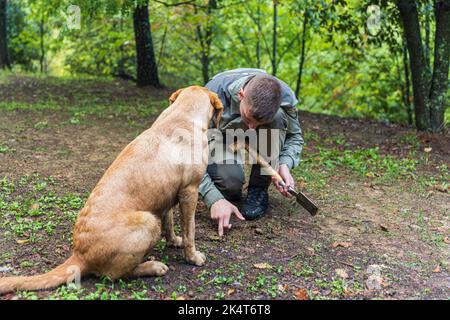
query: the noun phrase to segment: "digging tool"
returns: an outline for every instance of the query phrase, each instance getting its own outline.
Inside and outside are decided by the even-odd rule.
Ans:
[[[247,144],[243,145],[238,143],[236,143],[229,146],[234,153],[243,148],[245,148],[251,157],[255,159],[258,164],[263,168],[264,168],[268,171],[270,175],[276,179],[282,187],[285,187],[286,185],[283,179],[276,170],[274,170],[268,162],[264,159],[254,150],[250,148]],[[313,216],[317,215],[318,209],[317,205],[304,194],[300,191],[296,191],[296,190],[289,186],[288,192],[295,196],[297,202],[304,208]]]

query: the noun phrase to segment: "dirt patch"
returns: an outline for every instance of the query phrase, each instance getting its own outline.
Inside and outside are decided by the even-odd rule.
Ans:
[[[304,151],[305,158],[320,148],[340,148],[344,139],[350,149],[379,147],[381,153],[403,158],[413,149],[421,160],[413,178],[398,179],[385,184],[372,184],[371,179],[339,167],[324,178],[324,188],[307,190],[319,203],[321,210],[317,217],[311,217],[295,203],[286,201],[271,188],[270,211],[260,220],[249,222],[233,221],[233,229],[220,239],[204,205],[200,202],[197,209],[197,243],[208,259],[205,267],[199,268],[185,264],[180,250],[167,248],[161,241],[150,257],[167,262],[171,271],[163,278],[125,279],[114,284],[104,279],[86,278],[82,290],[57,289],[35,293],[39,297],[106,299],[120,298],[251,299],[294,299],[301,289],[312,299],[370,299],[374,298],[397,299],[413,298],[426,299],[449,299],[449,193],[419,184],[419,178],[437,174],[443,165],[448,165],[450,138],[446,135],[417,134],[413,129],[363,120],[339,118],[301,112],[301,121],[305,136],[310,138]],[[150,125],[154,117],[138,119],[123,115],[99,117],[87,116],[80,123],[70,124],[72,113],[64,109],[58,111],[0,110],[0,147],[5,147],[0,154],[0,180],[4,177],[15,186],[13,193],[1,192],[8,209],[0,207],[3,220],[0,224],[0,275],[19,274],[27,275],[38,274],[53,268],[70,255],[70,235],[73,224],[64,208],[74,199],[62,201],[56,200],[52,215],[40,219],[54,221],[54,230],[50,235],[40,231],[38,240],[32,241],[14,232],[4,222],[14,218],[10,213],[13,202],[24,203],[31,193],[36,200],[53,194],[63,199],[68,192],[84,199],[116,156],[137,134]],[[144,92],[128,85],[93,82],[79,84],[75,82],[61,83],[55,80],[44,81],[33,78],[12,78],[9,83],[0,85],[0,93],[4,101],[33,103],[44,98],[47,91],[58,92],[66,103],[73,103],[79,93],[96,98],[103,103],[115,99],[120,104],[137,98],[143,101],[163,99],[167,92],[149,90]],[[5,295],[2,299],[31,298],[31,293]],[[54,183],[39,189],[43,179],[53,176]],[[35,182],[20,182],[25,176],[40,175]],[[319,177],[321,168],[305,173]],[[372,278],[374,270],[380,270],[380,278]],[[429,153],[424,148],[433,148]]]

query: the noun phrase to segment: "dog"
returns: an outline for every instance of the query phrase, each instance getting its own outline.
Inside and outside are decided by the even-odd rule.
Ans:
[[[0,277],[0,294],[22,290],[51,289],[70,281],[75,277],[90,274],[107,276],[113,280],[125,276],[160,276],[166,274],[168,267],[163,263],[156,261],[143,261],[145,257],[161,237],[163,232],[168,246],[184,247],[184,256],[187,262],[199,266],[205,263],[205,256],[195,248],[195,211],[198,199],[198,187],[206,170],[208,155],[208,142],[206,132],[213,120],[217,127],[223,111],[222,103],[216,94],[203,87],[193,86],[176,91],[169,99],[171,104],[157,119],[149,129],[145,131],[124,148],[104,174],[95,187],[80,212],[74,227],[73,238],[73,253],[65,262],[46,274],[27,277]],[[181,214],[182,237],[176,236],[173,226],[173,207],[178,203]],[[196,149],[201,153],[199,161],[186,161],[186,156]]]

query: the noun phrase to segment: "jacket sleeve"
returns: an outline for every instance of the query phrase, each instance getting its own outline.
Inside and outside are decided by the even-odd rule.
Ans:
[[[285,164],[291,169],[299,165],[300,161],[300,156],[304,142],[298,116],[298,110],[293,106],[287,106],[283,108],[286,114],[287,126],[286,138],[280,154],[279,164]]]
[[[206,172],[201,181],[199,188],[199,194],[201,198],[204,202],[209,209],[215,202],[219,200],[224,199],[224,197],[222,194],[217,188],[208,173]]]

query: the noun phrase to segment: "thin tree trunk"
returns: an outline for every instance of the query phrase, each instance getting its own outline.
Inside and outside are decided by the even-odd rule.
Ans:
[[[433,76],[431,80],[430,97],[431,102],[430,107],[430,118],[431,130],[434,132],[439,132],[443,130],[444,126],[445,100],[446,92],[448,89],[448,80],[450,61],[450,1],[448,0],[435,1],[436,34],[435,35],[434,61]]]
[[[305,58],[305,52],[306,34],[308,23],[308,18],[307,9],[305,8],[303,20],[302,40],[301,41],[301,52],[299,62],[299,69],[297,79],[295,94],[298,98],[300,93],[301,87],[301,83]]]
[[[207,8],[207,19],[206,26],[202,29],[201,25],[197,25],[196,30],[198,40],[201,46],[201,57],[200,57],[202,69],[202,74],[203,80],[205,84],[209,81],[209,70],[211,59],[210,54],[213,35],[212,17],[211,17],[214,9],[217,9],[217,0],[209,0]],[[198,8],[194,7],[195,13],[197,13],[197,9]]]
[[[157,87],[161,86],[159,79],[152,38],[148,7],[148,0],[144,4],[138,5],[135,9],[133,14],[137,61],[137,86],[146,86],[148,85]]]
[[[208,31],[208,26],[204,36],[201,30],[200,26],[197,27],[197,32],[199,36],[202,40],[201,39],[202,45],[201,58],[202,74],[203,80],[205,84],[209,81],[209,74],[210,56],[209,58],[210,46],[209,48],[210,43],[211,42],[207,39],[211,37],[211,33],[209,29]]]
[[[45,32],[44,27],[45,26],[44,11],[43,7],[40,9],[42,10],[41,14],[41,18],[39,26],[40,36],[40,48],[41,52],[40,57],[40,72],[42,73],[46,72],[45,63],[45,51],[44,36]]]
[[[206,84],[209,80],[209,66],[210,62],[209,55],[209,47],[208,43],[207,38],[212,36],[211,35],[209,31],[208,33],[208,27],[205,28],[207,29],[203,35],[203,31],[200,25],[199,24],[196,28],[197,36],[201,46],[201,54],[200,58],[202,73],[203,82]]]
[[[8,48],[8,44],[7,25],[7,0],[0,0],[0,69],[4,69],[6,68],[11,69],[11,64],[9,56]]]
[[[405,77],[404,88],[404,102],[405,104],[408,117],[408,124],[413,125],[413,112],[411,103],[410,82],[410,72],[408,64],[408,53],[404,37],[403,39],[403,65]]]
[[[278,8],[278,0],[273,0],[273,36],[272,57],[272,72],[273,76],[276,76],[277,70],[277,61],[276,57],[277,47],[277,28],[278,14],[277,15]]]
[[[261,46],[260,48],[261,42],[261,0],[258,0],[257,15],[257,42],[256,46],[257,64],[257,68],[260,69],[261,67]]]
[[[161,40],[161,44],[159,53],[157,61],[157,64],[160,65],[161,58],[162,58],[165,47],[166,37],[168,29],[168,24],[166,24],[163,35]]]
[[[425,13],[425,60],[428,68],[431,68],[430,59],[430,15],[430,11],[428,7],[429,5],[429,1],[427,0],[426,7],[427,7]]]
[[[430,72],[426,65],[423,47],[421,39],[420,27],[416,2],[413,0],[398,0],[397,4],[403,24],[406,39],[409,53],[412,77],[414,100],[416,124],[417,129],[422,130],[426,130],[430,127],[429,114],[430,116],[429,86]]]

